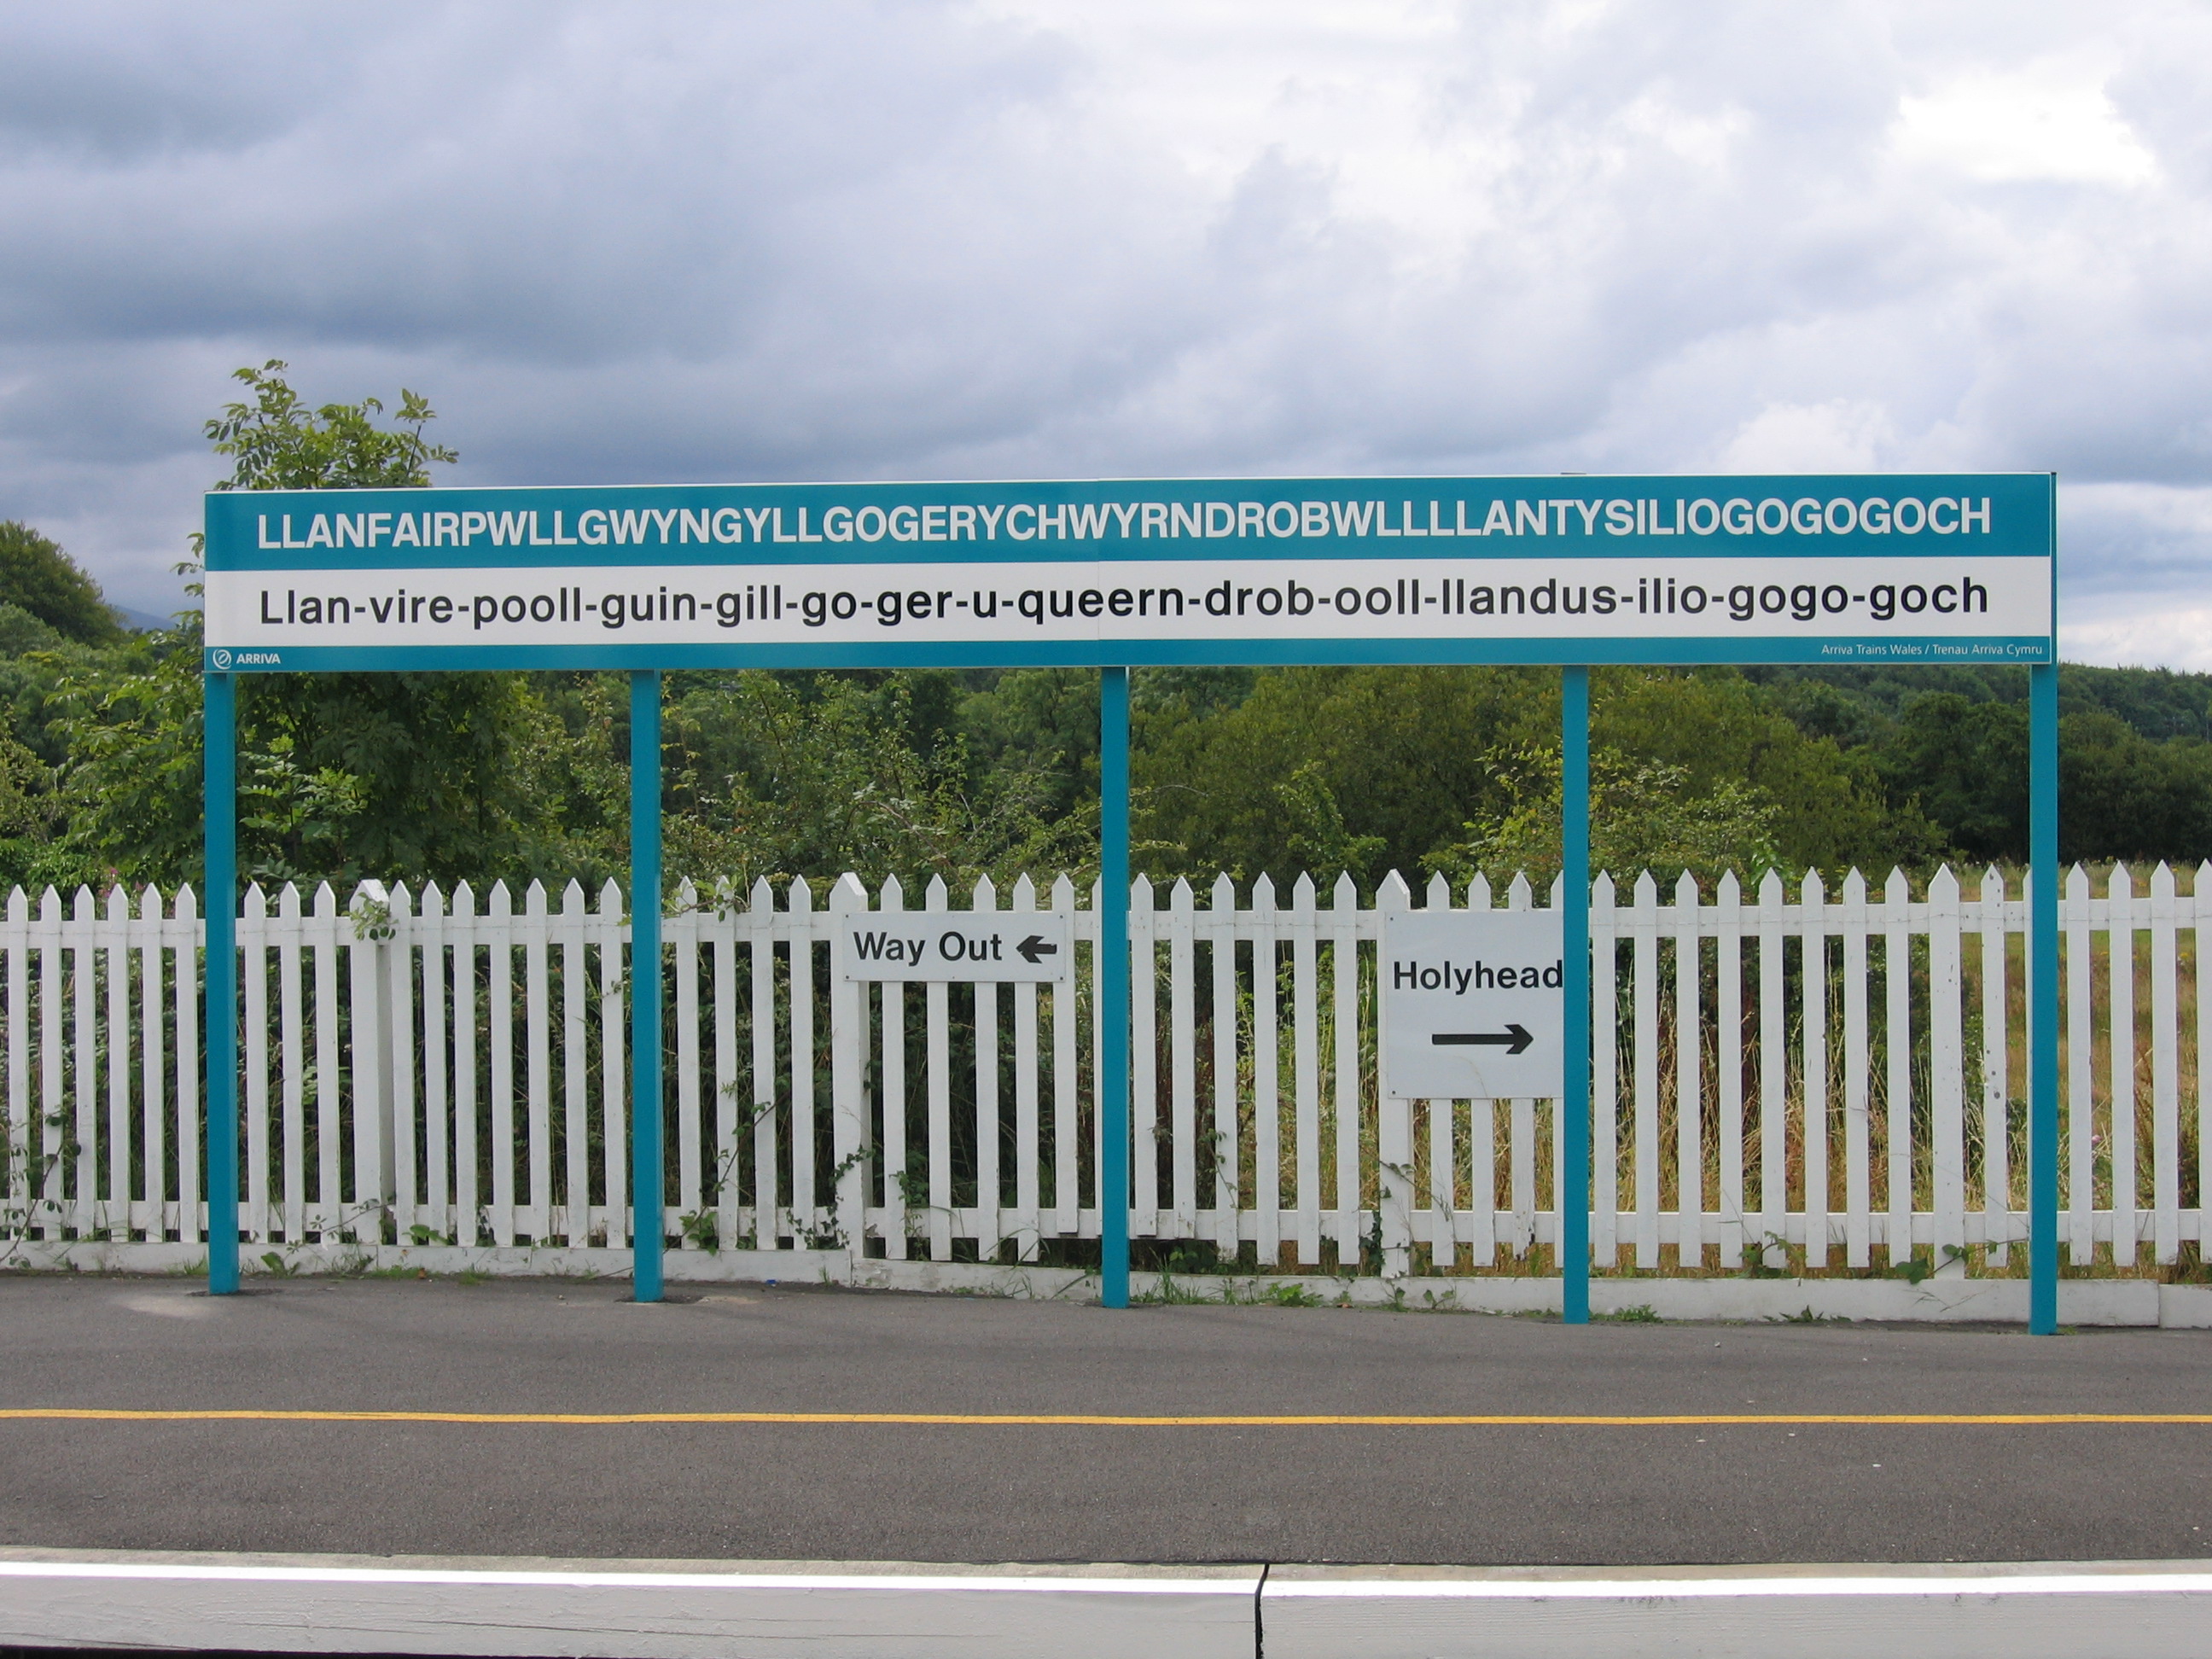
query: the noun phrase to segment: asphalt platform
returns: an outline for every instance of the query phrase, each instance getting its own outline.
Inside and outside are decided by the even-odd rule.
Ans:
[[[0,1547],[376,1554],[991,1562],[1375,1562],[1514,1565],[2184,1559],[2212,1554],[2212,1423],[1644,1423],[1141,1425],[337,1421],[0,1418]],[[1082,1304],[744,1285],[642,1307],[621,1285],[540,1281],[289,1281],[217,1300],[188,1280],[30,1277],[0,1279],[0,1411],[59,1407],[149,1412],[376,1411],[553,1416],[688,1413],[1023,1416],[1686,1416],[2212,1414],[2212,1331],[2100,1330],[2040,1339],[1987,1328],[1609,1324],[1339,1309],[1169,1306],[1112,1312]]]

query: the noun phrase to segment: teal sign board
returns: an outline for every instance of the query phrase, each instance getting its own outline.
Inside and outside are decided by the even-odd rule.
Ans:
[[[702,486],[233,493],[207,497],[206,666],[212,672],[523,667],[839,666],[1419,662],[2052,662],[2054,481],[2043,473],[1994,475],[1210,480]]]

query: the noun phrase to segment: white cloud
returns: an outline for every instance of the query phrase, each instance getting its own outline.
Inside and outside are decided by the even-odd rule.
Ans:
[[[2099,615],[2103,607],[2091,607],[2087,615],[2067,614],[2060,628],[2061,656],[2066,660],[2119,665],[2152,666],[2197,672],[2212,671],[2212,606],[2199,605],[2166,610],[2131,607],[2119,616]]]
[[[2149,182],[2157,172],[2156,159],[2116,110],[2106,92],[2106,77],[2080,56],[2068,53],[2009,70],[1977,70],[1957,76],[1926,95],[1903,98],[1893,140],[1901,158],[1949,168],[1978,182],[2061,181],[2134,185]]]
[[[1771,404],[1744,424],[1721,453],[1720,470],[1730,472],[1862,472],[1879,470],[1893,436],[1886,410],[1871,402],[1838,399],[1819,405]]]

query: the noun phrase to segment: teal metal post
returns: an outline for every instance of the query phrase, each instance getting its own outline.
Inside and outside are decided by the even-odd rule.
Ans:
[[[1561,1099],[1563,1162],[1559,1224],[1559,1249],[1563,1285],[1563,1319],[1569,1324],[1586,1324],[1589,1319],[1590,1100],[1591,1010],[1589,923],[1590,863],[1589,671],[1571,665],[1563,671],[1562,713],[1563,951],[1565,957],[1564,1092]]]
[[[2053,1334],[2057,1330],[2058,1060],[2059,962],[2058,885],[2059,760],[2057,666],[2053,664],[2030,666],[2029,1051],[2029,1106],[2030,1333]]]
[[[1128,896],[1130,885],[1129,671],[1125,667],[1106,667],[1101,679],[1101,790],[1100,1018],[1100,1074],[1097,1081],[1102,1143],[1097,1187],[1101,1217],[1102,1304],[1115,1310],[1128,1306],[1130,1262],[1128,1227],[1130,1125]]]
[[[664,1205],[661,1006],[662,774],[661,676],[655,670],[631,675],[631,774],[632,1079],[633,1299],[655,1304],[663,1298]]]
[[[204,675],[204,761],[205,969],[205,1177],[210,1294],[231,1295],[240,1288],[238,1054],[238,969],[235,940],[237,897],[235,681],[229,673]]]

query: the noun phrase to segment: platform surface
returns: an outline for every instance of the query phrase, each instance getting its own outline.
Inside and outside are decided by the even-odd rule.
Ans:
[[[1119,1425],[294,1421],[0,1419],[0,1545],[55,1548],[684,1559],[1523,1565],[2200,1559],[2212,1534],[2212,1424]],[[0,1279],[0,1408],[593,1413],[712,1412],[1151,1415],[1651,1415],[2212,1413],[2212,1333],[2120,1329],[2041,1339],[1985,1328],[1607,1324],[1575,1330],[1538,1320],[1353,1310],[1171,1306],[1112,1313],[1091,1306],[748,1286],[673,1305],[636,1306],[619,1285],[295,1280],[218,1301],[185,1279]]]

